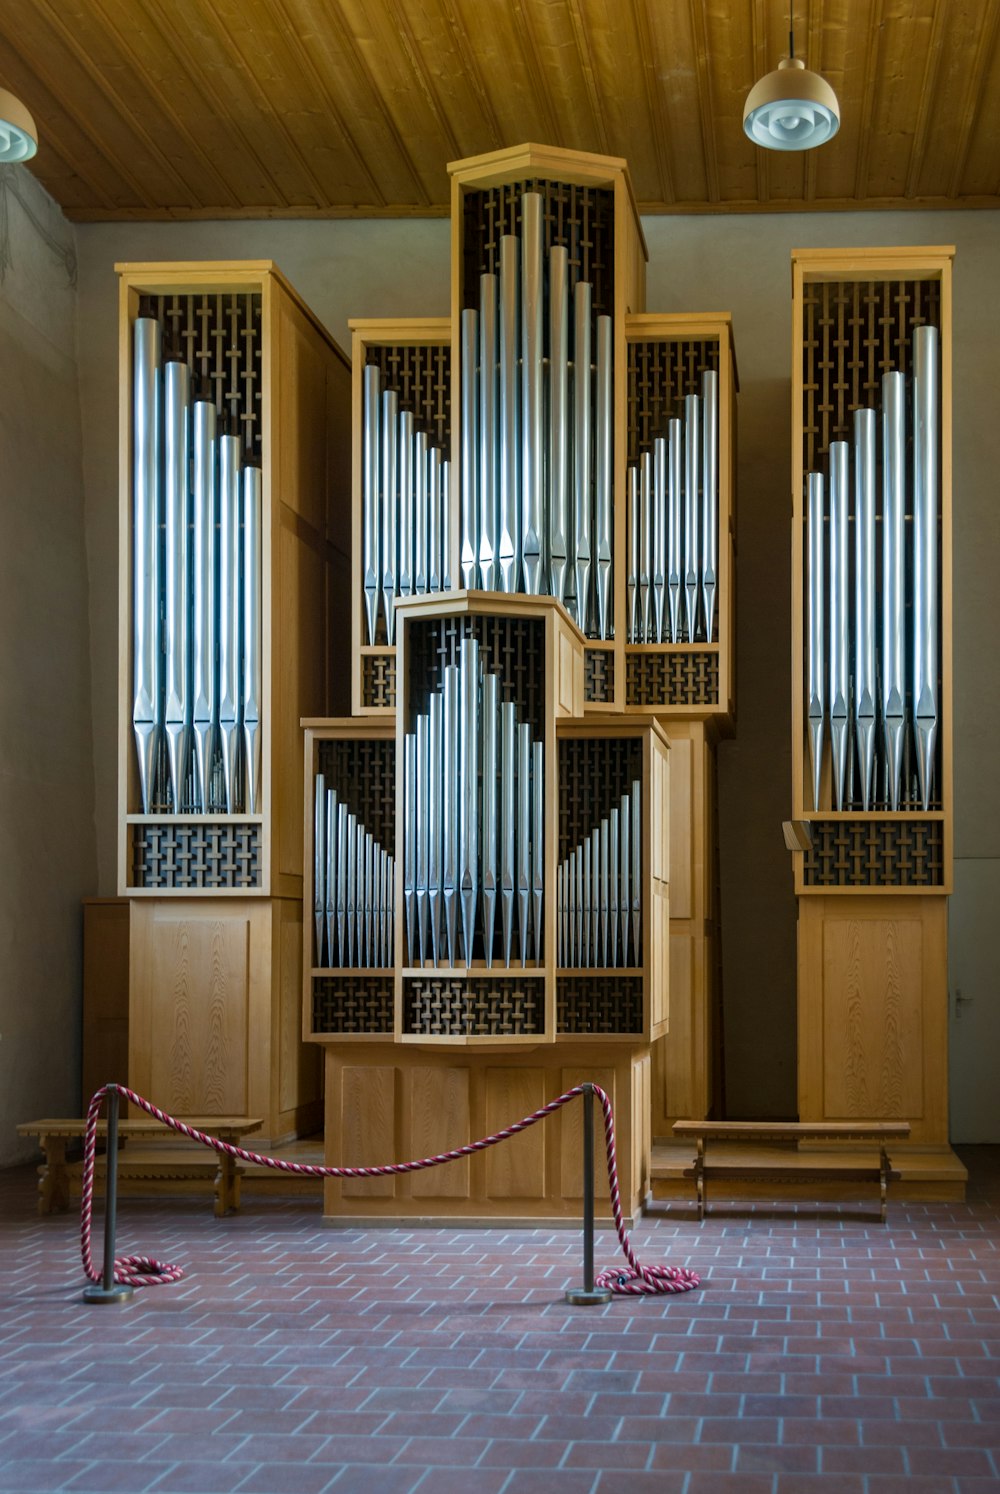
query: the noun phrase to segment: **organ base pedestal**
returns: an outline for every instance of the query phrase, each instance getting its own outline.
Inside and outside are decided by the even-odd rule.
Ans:
[[[948,1146],[948,1050],[947,900],[942,896],[837,894],[800,897],[798,917],[798,987],[799,1119],[804,1122],[863,1119],[910,1121],[911,1140],[893,1147],[893,1160],[904,1176],[900,1196],[909,1196],[905,1184],[945,1185],[963,1190],[967,1172]]]
[[[639,1214],[650,1189],[649,1046],[561,1042],[557,1045],[519,1051],[415,1049],[376,1044],[326,1049],[326,1162],[331,1165],[360,1165],[421,1158],[454,1148],[506,1127],[577,1084],[591,1079],[608,1092],[614,1109],[621,1202],[626,1219]],[[570,1223],[580,1219],[582,1188],[582,1101],[574,1100],[524,1133],[474,1156],[421,1172],[368,1180],[327,1180],[323,1212],[329,1221],[505,1222]],[[595,1216],[610,1219],[602,1111],[594,1105]]]

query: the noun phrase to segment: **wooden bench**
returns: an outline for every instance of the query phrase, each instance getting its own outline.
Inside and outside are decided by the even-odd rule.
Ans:
[[[907,1138],[911,1132],[909,1122],[835,1122],[827,1123],[745,1122],[677,1121],[672,1128],[676,1138],[696,1141],[695,1163],[682,1174],[696,1183],[699,1221],[705,1218],[708,1179],[785,1183],[793,1181],[862,1181],[880,1184],[881,1222],[886,1222],[888,1183],[901,1175],[892,1169],[887,1148],[890,1142]],[[809,1153],[798,1150],[801,1142],[852,1145],[874,1143],[878,1145],[878,1159],[860,1163],[856,1153],[816,1152],[811,1162]],[[758,1153],[744,1161],[711,1161],[708,1144],[755,1144]],[[794,1153],[794,1164],[787,1154]]]
[[[212,1180],[215,1214],[219,1218],[240,1207],[240,1176],[235,1159],[186,1139],[151,1117],[119,1119],[118,1175],[122,1192],[131,1192],[128,1183],[157,1181],[163,1191],[177,1191],[170,1184],[186,1186],[192,1179]],[[67,1143],[83,1137],[86,1127],[85,1118],[45,1119],[17,1125],[19,1136],[37,1136],[45,1159],[39,1169],[38,1214],[68,1210],[72,1183],[78,1196],[82,1163],[66,1161]],[[185,1116],[186,1124],[236,1146],[242,1138],[262,1129],[263,1119],[243,1116]],[[107,1124],[103,1119],[98,1122],[98,1139],[106,1140]],[[149,1142],[148,1146],[129,1148],[129,1141]],[[103,1177],[103,1158],[98,1159],[99,1176]]]

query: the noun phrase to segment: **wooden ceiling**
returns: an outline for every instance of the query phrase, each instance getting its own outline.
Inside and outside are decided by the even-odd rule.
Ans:
[[[40,129],[40,150],[30,168],[73,220],[433,215],[449,211],[446,162],[528,140],[626,157],[643,212],[1000,206],[1000,0],[796,0],[796,52],[829,80],[840,98],[843,125],[834,141],[814,152],[786,155],[757,149],[741,133],[742,108],[748,89],[787,51],[788,7],[784,0],[0,0],[0,82],[27,103]]]

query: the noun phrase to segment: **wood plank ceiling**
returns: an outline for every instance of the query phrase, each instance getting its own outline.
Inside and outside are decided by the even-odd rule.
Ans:
[[[775,67],[787,48],[788,6],[781,0],[0,0],[0,82],[21,97],[37,119],[42,145],[31,169],[72,219],[80,220],[432,215],[448,212],[446,162],[528,140],[626,157],[641,207],[646,212],[1000,206],[1000,0],[796,0],[796,51],[831,83],[840,98],[843,125],[835,140],[816,152],[782,155],[752,147],[740,128],[744,98],[755,79]]]

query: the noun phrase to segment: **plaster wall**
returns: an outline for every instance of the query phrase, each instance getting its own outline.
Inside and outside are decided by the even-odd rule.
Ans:
[[[71,1114],[79,1108],[80,1038],[81,898],[95,890],[97,877],[81,436],[75,344],[74,235],[59,209],[25,170],[0,166],[0,1166],[31,1154],[33,1143],[17,1141],[15,1123],[46,1114]]]

